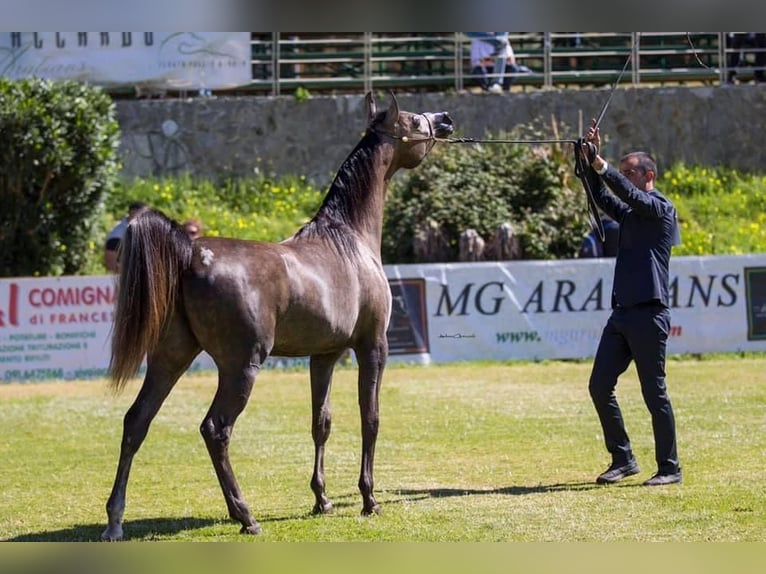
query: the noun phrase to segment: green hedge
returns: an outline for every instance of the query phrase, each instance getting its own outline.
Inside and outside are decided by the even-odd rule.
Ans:
[[[758,253],[766,253],[766,175],[742,173],[723,167],[687,166],[677,163],[660,176],[656,186],[671,199],[677,207],[681,226],[682,244],[674,248],[674,255],[708,255]]]
[[[75,82],[54,82],[36,79],[16,81],[0,78],[0,220],[0,276],[27,276],[73,274],[84,272],[90,267],[93,236],[104,195],[108,192],[117,172],[116,152],[119,141],[119,127],[114,117],[113,103],[110,97],[99,89]]]

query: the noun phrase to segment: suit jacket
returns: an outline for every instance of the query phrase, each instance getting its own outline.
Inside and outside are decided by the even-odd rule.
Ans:
[[[669,264],[672,246],[680,243],[677,213],[672,203],[657,190],[645,192],[638,189],[616,169],[610,165],[603,176],[599,176],[592,168],[588,168],[587,177],[596,202],[603,211],[619,223],[620,230],[612,293],[612,307],[631,307],[642,303],[657,302],[669,308]],[[607,184],[613,193],[607,191]]]

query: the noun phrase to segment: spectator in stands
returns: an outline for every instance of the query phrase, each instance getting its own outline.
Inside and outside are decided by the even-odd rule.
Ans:
[[[737,74],[737,68],[747,67],[751,65],[746,58],[746,48],[750,48],[754,54],[754,78],[756,82],[763,82],[766,76],[766,33],[756,33],[752,32],[744,33],[733,33],[729,32],[726,36],[727,44],[727,83],[733,83]]]
[[[594,361],[588,389],[602,428],[606,448],[612,459],[610,466],[595,479],[598,484],[611,484],[638,473],[639,469],[615,394],[618,378],[634,360],[643,398],[651,415],[657,472],[643,483],[646,487],[681,483],[682,477],[677,451],[675,419],[665,381],[666,346],[670,328],[670,301],[669,266],[672,246],[680,243],[677,215],[674,205],[653,186],[658,172],[656,163],[647,152],[634,152],[621,157],[618,169],[609,165],[599,154],[600,138],[595,118],[585,137],[586,142],[579,151],[589,164],[586,175],[598,207],[620,224],[619,244],[611,293],[611,314],[603,330]],[[592,144],[594,153],[585,144]]]
[[[204,229],[201,221],[197,218],[191,218],[183,222],[182,226],[188,235],[192,240],[196,239],[200,237],[204,234]]]
[[[513,83],[513,76],[505,74],[508,68],[513,73],[529,73],[529,69],[525,66],[519,66],[516,62],[514,51],[509,41],[509,36],[507,32],[466,32],[466,36],[471,37],[471,75],[479,77],[479,84],[483,90],[495,93],[499,93],[510,90]]]
[[[141,201],[131,202],[127,213],[108,234],[105,243],[103,260],[105,268],[110,272],[117,273],[119,269],[118,250],[121,241],[125,234],[129,222],[139,215],[147,209],[147,205]]]
[[[596,230],[592,230],[585,237],[582,243],[578,256],[581,258],[591,258],[616,257],[617,253],[619,238],[619,227],[618,223],[605,214],[602,214],[601,221],[604,231],[604,241],[601,240]]]

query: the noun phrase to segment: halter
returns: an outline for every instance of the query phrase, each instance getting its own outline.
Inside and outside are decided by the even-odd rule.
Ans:
[[[429,131],[428,135],[418,134],[401,136],[382,131],[376,129],[372,129],[373,132],[386,137],[406,143],[427,141],[431,143],[426,153],[429,153],[433,148],[437,142],[452,143],[456,143],[449,140],[452,138],[439,138],[434,135],[434,130],[432,122],[426,114],[417,114],[424,118],[428,125]]]

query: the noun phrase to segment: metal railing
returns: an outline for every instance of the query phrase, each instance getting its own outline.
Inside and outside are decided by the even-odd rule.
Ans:
[[[477,86],[481,78],[470,59],[470,39],[463,34],[454,32],[415,34],[367,33],[252,33],[252,83],[239,92],[276,95],[292,93],[301,88],[314,92],[352,93],[394,87],[401,91],[466,90]],[[744,42],[726,32],[576,33],[533,32],[509,34],[517,63],[526,67],[529,71],[507,73],[515,85],[523,88],[540,89],[611,84],[616,80],[629,55],[633,57],[623,81],[634,85],[698,83],[714,85],[726,82],[734,71],[739,82],[761,77],[765,71],[766,49],[763,43],[764,34]]]

